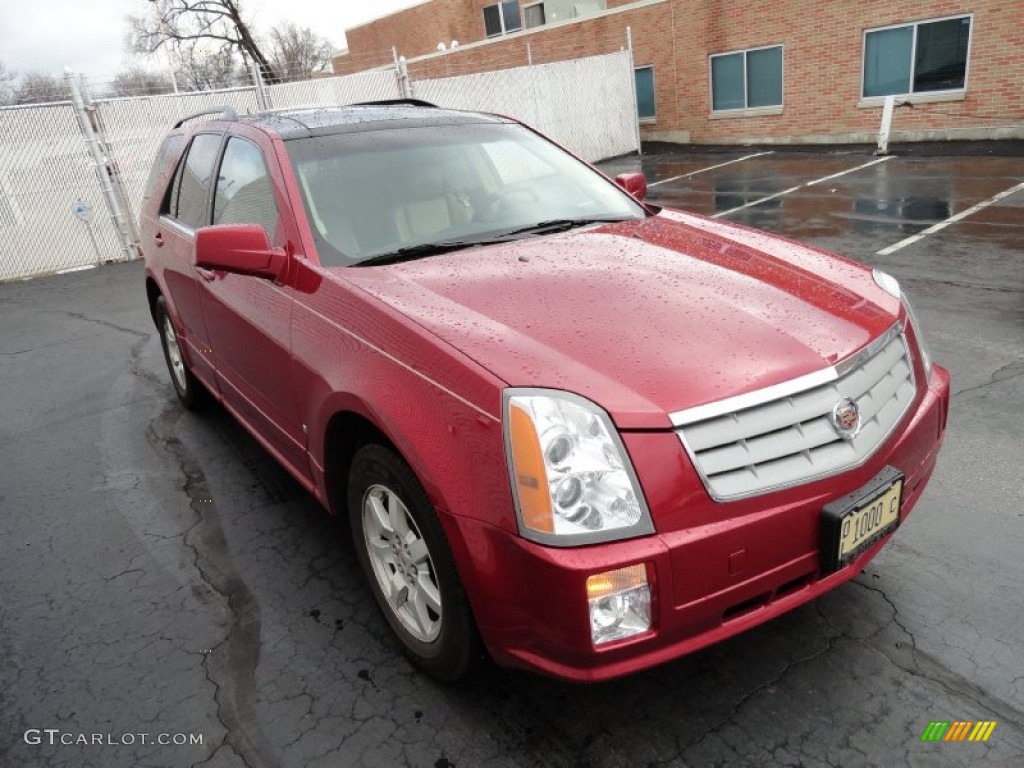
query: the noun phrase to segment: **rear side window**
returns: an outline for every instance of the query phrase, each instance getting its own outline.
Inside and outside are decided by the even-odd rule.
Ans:
[[[261,150],[254,143],[232,136],[226,147],[218,176],[214,201],[213,224],[256,224],[264,226],[272,243],[276,238],[279,216],[279,211],[275,198],[274,191]]]
[[[144,189],[143,200],[151,197],[154,192],[158,182],[168,167],[173,158],[176,157],[184,141],[184,135],[170,135],[164,139],[152,167]]]
[[[175,219],[185,226],[194,229],[209,224],[209,197],[210,183],[221,139],[220,135],[210,134],[200,134],[195,137],[180,164],[170,191],[160,212]]]

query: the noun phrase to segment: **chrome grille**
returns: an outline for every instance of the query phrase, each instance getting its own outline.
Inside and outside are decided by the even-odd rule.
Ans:
[[[897,426],[913,401],[916,389],[911,358],[901,324],[896,325],[860,352],[837,366],[773,387],[670,415],[682,442],[713,499],[732,500],[814,480],[864,463]],[[861,429],[853,439],[842,439],[832,425],[831,418],[836,403],[846,396],[855,401],[860,412]]]

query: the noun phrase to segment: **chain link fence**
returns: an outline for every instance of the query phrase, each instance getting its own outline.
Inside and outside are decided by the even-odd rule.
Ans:
[[[316,79],[273,85],[265,88],[269,108],[273,109],[344,104],[401,98],[401,93],[394,68],[353,74],[348,76]]]
[[[443,107],[488,111],[513,117],[537,129],[591,163],[638,150],[637,126],[633,74],[630,52],[624,51],[599,56],[450,77],[415,80],[413,86],[415,96]]]
[[[542,131],[589,161],[599,160],[639,149],[631,60],[627,51],[603,56],[454,77],[410,81],[405,66],[277,85],[154,96],[85,101],[83,114],[67,103],[0,109],[0,281],[132,257],[136,250],[125,228],[113,226],[114,208],[121,207],[133,222],[138,219],[141,196],[158,146],[172,124],[186,115],[229,104],[241,115],[268,109],[334,105],[400,98],[411,95],[447,107],[495,112],[515,117]],[[102,174],[88,149],[79,119],[93,125]],[[101,186],[113,187],[114,202],[105,199]]]
[[[0,110],[0,281],[94,264],[123,257],[121,246],[105,206],[94,165],[80,131],[73,106],[69,102],[41,106],[7,108]]]

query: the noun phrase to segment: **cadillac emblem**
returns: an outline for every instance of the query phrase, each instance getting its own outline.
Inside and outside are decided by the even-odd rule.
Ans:
[[[843,397],[835,403],[832,411],[831,420],[832,427],[839,437],[845,440],[851,440],[859,433],[861,426],[861,420],[858,406],[855,401],[848,397]]]

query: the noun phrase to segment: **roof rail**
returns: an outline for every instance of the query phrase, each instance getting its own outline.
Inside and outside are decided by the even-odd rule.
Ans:
[[[355,103],[348,106],[378,106],[401,105],[415,106],[433,108],[437,108],[436,104],[422,100],[413,98],[403,98],[399,99],[383,100]]]
[[[215,107],[188,115],[180,119],[174,124],[173,129],[180,128],[187,121],[203,116],[215,114],[221,115],[224,120],[232,121],[237,119],[237,114],[234,108],[225,104],[224,106]]]

